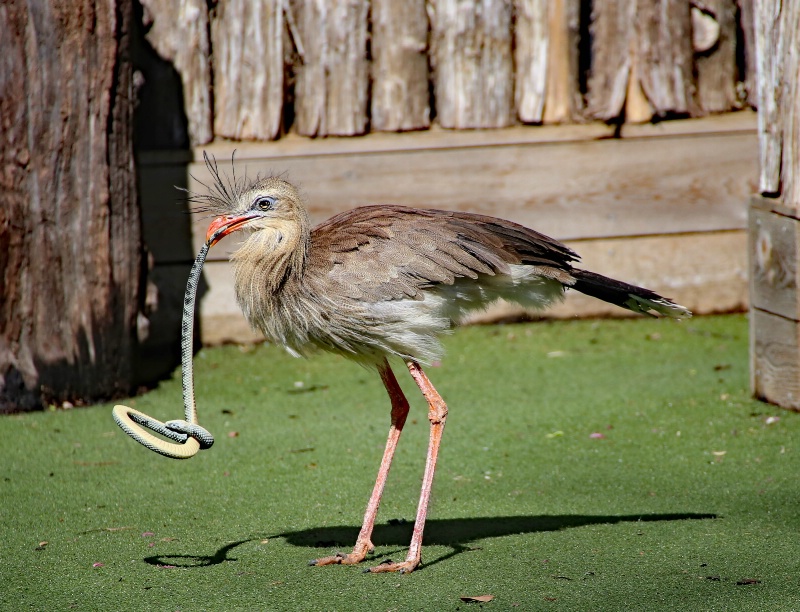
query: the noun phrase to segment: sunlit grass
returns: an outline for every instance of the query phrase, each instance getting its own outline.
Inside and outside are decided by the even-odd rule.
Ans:
[[[798,416],[751,400],[747,388],[747,320],[742,315],[675,321],[584,321],[466,328],[446,339],[448,358],[427,372],[450,406],[420,570],[410,575],[364,575],[357,567],[307,567],[308,559],[352,546],[378,465],[388,425],[388,402],[378,376],[335,356],[321,355],[309,361],[294,360],[275,347],[225,347],[200,351],[195,360],[200,421],[218,437],[215,447],[184,463],[157,456],[125,437],[113,424],[108,406],[0,418],[2,437],[0,607],[11,610],[445,610],[483,608],[502,610],[800,610],[800,556],[798,552]],[[426,408],[402,366],[396,371],[413,407],[388,484],[374,538],[377,548],[372,563],[405,557],[427,442]],[[181,417],[180,382],[176,379],[128,403],[161,419]],[[466,604],[459,596],[493,594],[489,604]]]

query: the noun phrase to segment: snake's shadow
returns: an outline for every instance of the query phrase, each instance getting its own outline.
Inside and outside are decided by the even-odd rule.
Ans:
[[[471,550],[470,543],[481,539],[528,533],[555,531],[583,526],[629,522],[654,522],[716,519],[718,515],[709,513],[671,513],[665,514],[607,515],[548,515],[491,517],[429,520],[426,524],[424,544],[449,546],[453,551],[438,558],[425,562],[426,567]],[[276,534],[270,537],[283,537],[292,546],[320,549],[341,549],[347,551],[355,543],[359,530],[359,526],[330,526]],[[203,567],[236,560],[227,555],[239,545],[262,538],[249,538],[228,544],[210,556],[196,555],[161,555],[144,558],[145,563],[158,566],[193,567]],[[410,541],[413,523],[401,520],[393,520],[386,524],[375,525],[372,540],[378,546],[397,546],[404,549]]]

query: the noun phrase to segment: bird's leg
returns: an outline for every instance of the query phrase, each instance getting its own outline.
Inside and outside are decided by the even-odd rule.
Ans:
[[[389,395],[391,403],[391,424],[384,453],[373,490],[367,506],[360,532],[352,552],[348,554],[339,553],[311,561],[310,565],[347,564],[355,564],[361,562],[374,548],[371,537],[382,495],[397,444],[409,411],[409,405],[386,359],[379,367],[379,372],[384,385]]]
[[[427,401],[429,405],[428,418],[430,422],[430,436],[429,445],[418,508],[408,553],[405,561],[398,563],[383,563],[368,570],[372,572],[390,572],[397,571],[401,573],[412,572],[420,564],[422,539],[438,454],[447,414],[447,406],[422,370],[418,363],[411,361],[407,363],[411,375]]]

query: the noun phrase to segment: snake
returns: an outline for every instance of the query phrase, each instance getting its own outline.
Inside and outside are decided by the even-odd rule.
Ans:
[[[187,459],[193,457],[199,450],[210,448],[214,442],[214,436],[198,424],[198,418],[194,390],[193,363],[193,335],[196,295],[202,269],[208,252],[217,237],[216,234],[209,237],[196,256],[188,278],[184,299],[181,329],[181,346],[182,390],[185,418],[163,422],[130,407],[120,404],[114,406],[112,416],[121,429],[135,440],[147,448],[164,456],[176,459]],[[168,440],[155,436],[151,432],[159,434]]]

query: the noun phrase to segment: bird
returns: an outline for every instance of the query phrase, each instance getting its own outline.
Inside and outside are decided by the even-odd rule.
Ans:
[[[362,563],[374,549],[372,534],[393,456],[409,412],[409,405],[389,362],[402,361],[428,404],[429,442],[417,511],[408,552],[404,561],[387,561],[364,571],[409,573],[420,566],[423,533],[448,407],[422,368],[442,358],[441,337],[466,317],[500,299],[526,307],[540,310],[560,301],[569,288],[637,313],[681,319],[692,315],[688,309],[655,292],[576,267],[580,256],[557,240],[513,222],[487,215],[385,204],[352,208],[312,227],[301,190],[281,176],[230,177],[205,156],[213,180],[206,193],[192,195],[190,199],[213,218],[207,230],[207,244],[213,245],[234,232],[244,238],[230,257],[233,266],[236,300],[249,324],[271,342],[285,347],[293,356],[307,357],[320,349],[341,355],[377,372],[390,399],[390,426],[385,449],[357,539],[350,553],[339,552],[308,562],[316,566]]]

